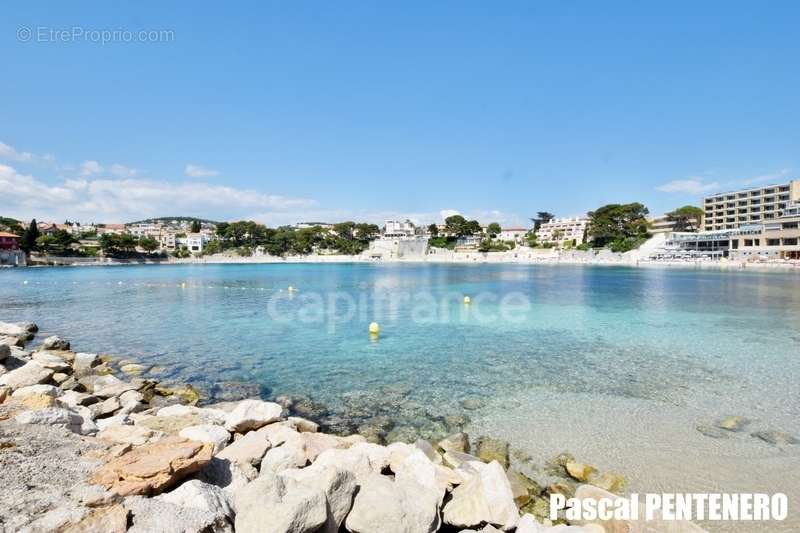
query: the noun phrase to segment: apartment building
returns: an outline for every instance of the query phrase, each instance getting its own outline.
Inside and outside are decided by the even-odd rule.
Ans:
[[[675,231],[675,221],[670,219],[667,215],[659,215],[648,218],[648,221],[650,225],[649,231],[651,234],[662,233],[669,233]]]
[[[540,226],[536,234],[538,243],[551,243],[557,246],[561,247],[568,243],[581,244],[585,242],[585,234],[589,219],[584,217],[577,217],[573,218],[556,218]]]
[[[796,260],[800,259],[800,203],[789,206],[783,210],[780,216],[763,224],[760,232],[747,235],[732,235],[730,242],[730,256],[735,259],[783,259]]]
[[[800,180],[793,180],[788,183],[751,188],[717,194],[704,198],[702,206],[705,212],[704,219],[704,229],[713,231],[727,229],[736,229],[743,225],[765,224],[776,219],[793,203],[800,202]]]
[[[524,242],[525,237],[530,230],[523,228],[505,228],[495,237],[499,240],[504,241],[512,241],[516,243],[520,243]]]

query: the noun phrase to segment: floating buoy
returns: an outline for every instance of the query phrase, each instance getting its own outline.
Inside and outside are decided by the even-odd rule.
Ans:
[[[465,305],[469,305],[471,302],[471,300],[469,296],[464,296],[463,301],[463,302]]]
[[[380,330],[379,324],[376,322],[371,322],[369,326],[369,333],[373,335],[375,335],[379,334]]]
[[[124,283],[122,281],[118,281],[118,285],[122,285]]]
[[[288,287],[288,291],[291,292],[298,290],[293,287],[294,286],[289,285]]]
[[[27,285],[28,284],[28,280],[24,280],[23,283],[23,285]]]
[[[181,282],[180,287],[182,288],[186,288],[186,282]]]

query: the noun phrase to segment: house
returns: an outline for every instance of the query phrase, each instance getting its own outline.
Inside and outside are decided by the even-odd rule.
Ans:
[[[99,236],[107,233],[112,234],[119,234],[119,235],[127,233],[125,224],[98,224],[97,227],[97,235]]]
[[[496,239],[503,241],[512,241],[516,243],[520,243],[524,241],[526,236],[530,230],[523,228],[506,228],[508,229],[503,229],[500,233],[496,235]]]
[[[209,236],[205,233],[188,233],[184,239],[186,247],[190,252],[195,253],[202,253],[205,247],[209,241]]]
[[[575,217],[573,218],[556,218],[541,225],[536,233],[537,237],[537,241],[543,244],[548,243],[561,247],[567,244],[579,245],[585,242],[585,234],[589,219],[585,217]]]
[[[410,220],[406,219],[405,221],[393,220],[386,220],[383,231],[382,237],[386,239],[398,239],[415,237],[415,225]]]
[[[13,251],[19,250],[20,236],[7,232],[0,232],[0,250]]]

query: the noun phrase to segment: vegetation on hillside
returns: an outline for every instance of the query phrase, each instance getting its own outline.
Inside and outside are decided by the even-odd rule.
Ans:
[[[594,248],[608,247],[615,252],[625,252],[637,248],[649,237],[647,216],[649,212],[647,208],[640,203],[630,203],[628,204],[611,204],[605,205],[589,213],[589,221],[587,234]]]
[[[693,232],[698,231],[702,223],[704,212],[702,208],[690,205],[685,205],[666,214],[668,220],[674,223],[674,227],[675,231],[684,231]]]

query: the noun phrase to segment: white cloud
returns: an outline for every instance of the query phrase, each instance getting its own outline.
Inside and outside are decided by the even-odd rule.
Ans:
[[[786,178],[791,172],[791,168],[785,168],[776,172],[753,177],[745,180],[741,180],[741,185],[745,186],[752,185],[759,183],[772,182],[780,181]]]
[[[657,191],[671,193],[680,193],[694,195],[698,196],[720,188],[720,184],[716,181],[712,182],[706,182],[701,178],[691,178],[680,180],[674,180],[656,187]]]
[[[33,161],[36,157],[35,155],[29,152],[21,152],[6,143],[0,142],[0,158],[7,160],[22,162],[28,162]]]
[[[96,161],[92,160],[89,160],[82,163],[80,169],[80,175],[86,177],[98,174],[104,170],[102,166]]]
[[[121,178],[132,178],[138,173],[137,169],[132,168],[116,163],[111,166],[110,171],[114,176]]]
[[[9,165],[0,165],[0,188],[3,192],[7,215],[25,219],[34,217],[47,220],[74,219],[88,221],[121,222],[150,217],[176,215],[192,215],[218,219],[237,219],[253,212],[277,213],[294,218],[299,217],[302,210],[313,208],[316,204],[315,200],[267,194],[261,192],[203,183],[169,183],[138,179],[68,179],[57,185],[49,185],[30,175],[23,175]]]
[[[220,173],[216,170],[212,169],[199,165],[193,164],[187,164],[185,168],[185,174],[190,177],[211,177],[216,176]]]

